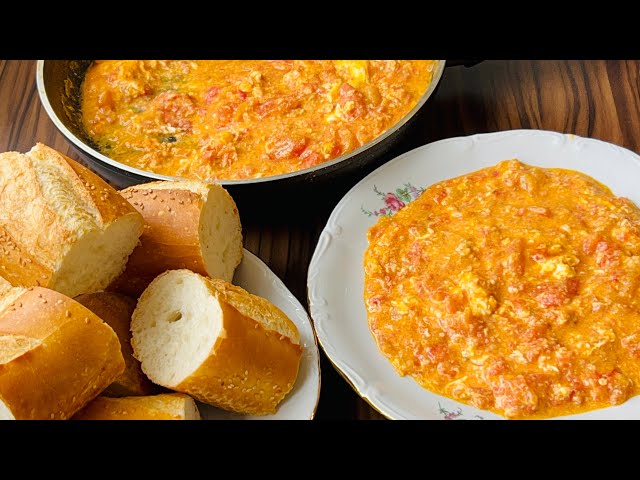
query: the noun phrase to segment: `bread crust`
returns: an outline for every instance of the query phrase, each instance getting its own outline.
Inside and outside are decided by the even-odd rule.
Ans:
[[[287,338],[273,331],[265,329],[260,323],[245,316],[225,302],[221,302],[223,313],[225,335],[219,337],[210,354],[197,370],[177,386],[175,390],[188,393],[200,401],[231,411],[244,414],[263,415],[275,413],[277,406],[292,388],[297,377],[302,349]]]
[[[4,304],[0,314],[0,398],[16,419],[67,419],[94,398],[124,371],[124,360],[120,351],[120,344],[114,331],[92,312],[73,300],[57,292],[44,288],[34,287],[27,289],[13,289],[8,293],[13,295],[10,302]]]
[[[210,279],[210,284],[215,291],[218,298],[236,309],[245,316],[250,318],[259,323],[267,330],[272,330],[284,336],[288,337],[291,342],[298,345],[300,341],[299,333],[294,323],[281,310],[266,299],[250,293],[241,287],[219,279]]]
[[[221,280],[214,280],[198,275],[205,284],[210,294],[218,301],[222,311],[222,330],[206,358],[193,373],[175,385],[163,385],[168,388],[189,394],[199,401],[238,413],[260,415],[274,413],[278,405],[294,386],[298,373],[302,351],[297,329],[281,310],[266,300],[250,294],[243,289],[229,284]],[[153,281],[142,295],[133,316],[132,325],[145,314],[145,303],[152,297],[155,283],[168,275],[179,275],[175,270],[163,274]],[[139,334],[136,327],[133,331],[132,344],[136,358],[142,359],[138,350]],[[274,325],[273,318],[294,332],[293,339],[282,333],[281,325]],[[148,375],[143,358],[142,368]],[[179,271],[192,276],[192,272]],[[265,315],[269,321],[264,321]]]
[[[131,346],[131,334],[130,329],[131,317],[136,306],[137,301],[119,293],[101,292],[77,296],[75,300],[93,312],[112,328],[118,337],[125,363],[125,370],[101,395],[111,397],[140,396],[159,394],[160,388],[152,383],[142,372],[140,364],[133,356],[133,350]]]
[[[2,277],[0,275],[0,295],[1,297],[4,293],[5,292],[13,287],[9,282]]]
[[[75,415],[71,420],[179,420],[200,419],[198,410],[192,398],[182,393],[172,393],[148,396],[124,397],[120,398],[98,397]],[[188,418],[190,412],[196,415],[196,418]]]
[[[0,154],[0,248],[4,253],[0,258],[0,274],[14,286],[42,286],[55,289],[53,282],[56,271],[73,245],[89,230],[103,230],[122,216],[133,216],[139,219],[141,234],[143,221],[139,213],[110,186],[95,174],[68,157],[45,145],[37,144],[28,153],[8,152]],[[67,224],[65,216],[55,209],[46,193],[47,183],[38,177],[34,163],[43,160],[55,164],[58,171],[56,177],[65,183],[65,192],[56,191],[48,194],[61,204],[78,204],[87,213],[72,224]],[[104,286],[111,281],[107,279]]]
[[[168,270],[187,269],[206,276],[211,274],[207,271],[202,249],[200,233],[201,213],[211,189],[216,188],[221,190],[232,203],[235,215],[238,216],[237,209],[231,196],[219,185],[193,181],[182,181],[170,182],[160,181],[130,187],[121,191],[121,195],[134,206],[145,219],[145,227],[140,244],[130,256],[124,273],[108,289],[121,292],[128,295],[138,297],[156,276]],[[239,264],[242,257],[242,241],[237,246],[237,262],[234,268]],[[238,230],[240,223],[238,218]]]
[[[136,215],[136,210],[125,200],[119,194],[117,190],[107,183],[99,176],[87,168],[63,154],[41,143],[38,143],[26,154],[34,158],[42,158],[54,160],[64,166],[68,166],[70,177],[79,191],[88,196],[98,213],[98,219],[103,226],[108,225],[122,216],[129,214]]]
[[[200,247],[199,227],[200,215],[204,200],[201,195],[187,190],[154,190],[147,185],[122,190],[122,194],[144,217],[145,225],[140,244],[129,257],[125,272],[108,288],[138,297],[157,275],[171,269],[188,269],[203,275],[207,275]]]

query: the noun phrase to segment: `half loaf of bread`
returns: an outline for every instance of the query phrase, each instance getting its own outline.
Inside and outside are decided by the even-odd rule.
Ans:
[[[240,219],[235,201],[221,185],[194,181],[164,181],[133,186],[120,192],[138,211],[145,219],[145,228],[140,244],[131,255],[125,271],[109,289],[138,297],[154,278],[165,271],[175,269],[186,269],[215,278],[231,281],[235,270],[242,258],[242,236]]]
[[[105,289],[123,271],[129,255],[137,244],[143,229],[143,220],[140,214],[110,186],[92,172],[64,155],[42,144],[38,144],[25,154],[10,152],[0,154],[0,248],[4,253],[0,258],[0,274],[14,286],[45,286],[72,297]]]
[[[187,395],[179,393],[171,393],[152,396],[143,396],[112,398],[99,396],[74,416],[71,420],[199,420],[200,416],[197,406],[193,399]]]
[[[75,301],[55,291],[39,287],[27,288],[16,287],[7,290],[0,297],[0,419],[68,419],[112,383],[124,371],[124,363],[117,336],[111,328],[93,313]]]
[[[132,318],[132,343],[135,357],[141,361],[143,371],[153,382],[171,389],[189,394],[198,400],[234,412],[261,415],[275,412],[277,406],[294,385],[298,372],[302,349],[297,328],[285,314],[267,300],[248,293],[243,289],[218,279],[209,279],[187,270],[172,270],[157,277],[142,294]]]
[[[121,294],[106,292],[79,295],[75,300],[93,312],[111,327],[115,332],[120,342],[121,350],[125,363],[125,370],[101,395],[118,397],[127,396],[141,396],[159,393],[159,387],[155,386],[142,372],[140,364],[133,356],[133,350],[131,346],[131,334],[130,329],[131,317],[136,306],[136,301]]]

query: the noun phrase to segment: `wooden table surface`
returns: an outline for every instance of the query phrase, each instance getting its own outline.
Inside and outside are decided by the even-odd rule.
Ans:
[[[640,61],[485,61],[475,66],[447,68],[437,89],[407,135],[383,160],[389,159],[425,143],[448,137],[521,128],[542,129],[587,136],[611,142],[640,152]],[[319,235],[332,209],[347,189],[367,173],[363,171],[327,185],[326,190],[312,198],[292,197],[291,202],[303,206],[292,213],[284,203],[278,212],[254,215],[241,211],[245,233],[245,247],[265,261],[302,303],[306,305],[306,272]],[[54,126],[41,106],[35,86],[35,61],[0,61],[0,151],[14,150],[27,151],[37,140],[79,159],[76,152]],[[383,418],[355,394],[322,354],[322,391],[316,419],[378,419]]]

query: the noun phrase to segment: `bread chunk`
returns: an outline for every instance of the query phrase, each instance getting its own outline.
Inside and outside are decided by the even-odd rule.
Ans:
[[[141,215],[109,185],[91,171],[64,155],[42,144],[38,144],[25,154],[10,152],[0,154],[0,248],[4,253],[0,258],[0,274],[14,286],[43,286],[60,292],[70,297],[102,290],[121,274],[131,253],[138,244],[144,223]]]
[[[128,262],[125,273],[109,288],[137,298],[154,278],[167,270],[186,269],[211,277],[231,281],[235,270],[242,258],[242,235],[240,219],[235,201],[221,185],[194,181],[161,181],[136,186],[125,189],[121,193],[139,212],[145,219],[145,229],[141,239],[141,245],[135,249]]]
[[[241,288],[217,279],[210,279],[186,270],[172,270],[161,275],[153,281],[141,296],[132,318],[132,343],[135,357],[141,361],[143,371],[153,382],[171,389],[186,393],[203,402],[234,412],[258,415],[273,413],[277,406],[293,387],[298,373],[302,349],[297,328],[285,314],[267,300],[248,293]]]

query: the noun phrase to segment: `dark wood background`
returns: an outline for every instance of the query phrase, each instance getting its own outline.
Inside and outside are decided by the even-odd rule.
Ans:
[[[542,129],[593,137],[620,145],[640,152],[640,61],[485,61],[474,67],[447,67],[436,93],[429,100],[406,136],[381,162],[423,144],[447,137],[520,128]],[[241,211],[245,233],[245,247],[257,255],[270,266],[302,303],[306,305],[306,272],[319,235],[334,205],[352,185],[366,174],[369,170],[359,172],[327,185],[305,198],[305,192],[298,192],[268,212],[260,212],[258,204],[254,212]],[[35,84],[35,61],[0,61],[0,151],[14,150],[27,151],[37,140],[77,159],[78,155],[50,121],[39,101]],[[376,419],[383,418],[355,394],[322,354],[322,391],[316,419]]]

